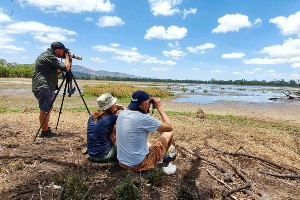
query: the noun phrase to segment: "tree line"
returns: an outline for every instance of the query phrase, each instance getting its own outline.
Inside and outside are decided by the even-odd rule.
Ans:
[[[285,81],[284,79],[278,80],[269,81],[261,80],[263,81],[255,80],[247,80],[243,79],[239,80],[218,80],[214,79],[203,81],[205,80],[190,80],[166,79],[142,78],[124,77],[102,76],[78,76],[74,75],[76,79],[91,80],[115,81],[126,81],[149,82],[154,82],[175,83],[173,84],[180,83],[203,84],[207,84],[230,85],[238,85],[261,86],[290,86],[295,87],[300,86],[300,80],[295,80]],[[4,59],[0,59],[0,78],[31,78],[33,74],[34,70],[34,64],[27,64],[7,63]]]

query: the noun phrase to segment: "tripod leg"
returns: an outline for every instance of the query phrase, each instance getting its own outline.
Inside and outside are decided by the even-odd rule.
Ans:
[[[86,103],[81,92],[76,80],[73,75],[72,71],[70,72],[71,74],[71,78],[73,79],[77,89],[81,97],[81,99],[82,99],[87,111],[89,115],[91,115]]]
[[[66,90],[68,86],[69,88],[69,82],[68,78],[67,78],[64,89],[62,100],[61,104],[58,118],[57,123],[55,128],[57,131],[58,123],[59,125],[60,116],[62,112],[62,110],[64,99],[66,94]]]
[[[32,142],[33,143],[35,142],[36,138],[40,131],[48,116],[50,112],[49,110],[47,113],[46,111],[46,114],[36,134]],[[53,99],[51,103],[51,110],[52,108],[54,103],[63,84],[65,80],[65,78],[64,78],[58,89],[55,94]]]

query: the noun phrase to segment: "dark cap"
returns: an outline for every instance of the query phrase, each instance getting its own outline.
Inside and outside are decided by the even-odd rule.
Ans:
[[[147,100],[150,99],[149,93],[148,95],[146,92],[139,90],[135,92],[134,92],[131,97],[131,102],[128,106],[129,109],[132,110],[136,110],[142,103],[142,102]]]
[[[51,44],[51,48],[54,49],[64,49],[65,51],[65,46],[60,42],[54,42]]]

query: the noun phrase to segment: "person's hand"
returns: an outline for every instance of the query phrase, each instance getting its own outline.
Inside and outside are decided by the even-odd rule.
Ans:
[[[125,110],[126,108],[122,105],[116,104],[117,111],[118,110]]]
[[[153,99],[154,103],[154,105],[157,110],[161,108],[161,102],[160,98],[156,97],[151,98]]]

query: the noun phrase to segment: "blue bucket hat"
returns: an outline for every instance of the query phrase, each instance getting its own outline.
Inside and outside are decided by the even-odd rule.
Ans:
[[[146,92],[139,90],[135,92],[134,92],[131,97],[131,102],[128,106],[129,109],[131,110],[135,110],[139,108],[139,107],[142,103],[142,102],[147,100],[150,99],[149,93],[148,95]]]

